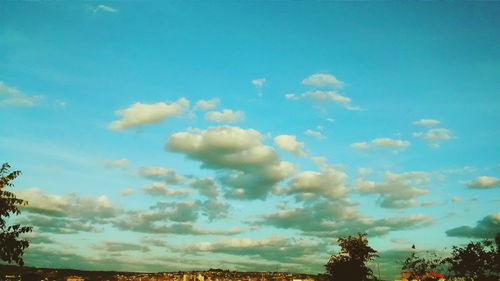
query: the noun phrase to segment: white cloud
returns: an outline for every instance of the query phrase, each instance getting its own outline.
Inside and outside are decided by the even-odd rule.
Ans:
[[[415,200],[420,196],[428,193],[428,190],[419,188],[417,188],[429,183],[429,174],[424,172],[409,172],[397,174],[388,171],[384,173],[384,181],[378,182],[369,181],[362,178],[357,181],[356,186],[359,192],[365,194],[369,194],[371,193],[379,195],[379,203],[381,207],[388,208],[403,208],[429,205],[429,202],[420,203]]]
[[[166,147],[171,151],[183,153],[188,157],[202,162],[202,167],[217,170],[221,182],[231,190],[225,195],[249,199],[264,198],[273,186],[278,182],[295,172],[294,165],[288,162],[281,161],[272,147],[262,144],[263,135],[255,130],[229,126],[220,126],[218,127],[211,127],[205,130],[197,130],[175,133],[168,139]]]
[[[429,146],[433,148],[438,148],[439,146],[439,142],[446,140],[448,140],[452,138],[452,134],[450,130],[445,128],[435,128],[433,129],[429,129],[429,130],[425,132],[421,132],[413,133],[413,137],[420,138],[421,138],[429,142]]]
[[[402,150],[406,148],[410,145],[410,141],[391,139],[393,138],[376,138],[372,140],[370,141],[372,142],[360,142],[352,143],[350,146],[353,148],[361,150],[366,150],[371,149],[375,147],[382,147],[395,148],[400,149],[395,151],[395,152],[399,152],[399,150]]]
[[[302,235],[331,238],[343,236],[358,232],[368,233],[370,237],[383,235],[392,231],[415,228],[429,223],[430,217],[419,214],[415,214],[406,216],[390,217],[378,219],[374,219],[368,216],[362,214],[357,210],[352,207],[356,204],[345,199],[328,199],[317,200],[303,206],[291,208],[284,208],[274,213],[266,214],[261,216],[262,220],[256,222],[256,225],[269,225],[283,229],[293,229],[300,230]]]
[[[318,195],[333,199],[336,198],[340,198],[344,196],[348,193],[348,189],[344,182],[348,175],[328,165],[324,164],[320,166],[320,172],[312,171],[302,171],[293,177],[287,187],[277,192],[279,193],[292,194],[296,194],[298,195],[297,199],[310,199]]]
[[[194,178],[196,179],[192,179],[189,183],[189,186],[193,188],[198,190],[200,194],[212,198],[216,198],[219,194],[219,189],[217,185],[213,179],[209,178]]]
[[[500,186],[500,178],[487,176],[480,176],[475,179],[470,181],[464,182],[469,188],[478,189],[488,189]]]
[[[257,90],[258,96],[262,96],[263,94],[262,89],[266,81],[266,79],[264,78],[259,78],[251,81],[254,86],[255,86]]]
[[[321,132],[312,130],[311,129],[307,129],[304,133],[311,136],[316,137],[318,139],[324,139],[326,138]]]
[[[342,88],[344,84],[343,82],[339,80],[334,76],[330,74],[324,73],[317,73],[305,78],[302,82],[302,84],[307,85],[319,87],[330,86],[337,88]]]
[[[114,113],[123,117],[123,119],[111,122],[109,128],[113,130],[122,130],[147,124],[157,123],[169,117],[182,114],[189,106],[189,102],[186,98],[181,98],[172,103],[160,102],[153,104],[145,104],[137,102],[127,108],[118,110]]]
[[[299,142],[296,140],[296,136],[290,135],[280,135],[274,138],[274,143],[279,147],[284,150],[288,151],[298,156],[299,156],[304,154],[303,150],[304,146],[304,142]]]
[[[384,147],[395,147],[404,148],[410,145],[410,143],[409,141],[390,139],[392,138],[377,138],[372,140],[372,144],[377,146]]]
[[[101,5],[96,6],[93,10],[94,13],[102,12],[113,13],[117,13],[119,10],[110,6],[101,4]]]
[[[98,197],[89,196],[81,197],[74,194],[64,195],[66,196],[45,193],[41,188],[31,188],[29,189],[16,191],[17,196],[29,202],[28,206],[22,206],[30,212],[53,216],[64,216],[76,218],[85,218],[89,219],[106,218],[112,217],[122,212],[122,210],[114,206],[106,195],[102,195]]]
[[[221,238],[216,242],[198,242],[185,245],[185,250],[192,252],[199,252],[222,253],[240,256],[258,256],[262,259],[270,261],[291,262],[297,262],[296,259],[306,255],[316,255],[322,251],[326,245],[317,241],[312,241],[303,239],[297,240],[279,236],[274,236],[262,239],[242,238]]]
[[[207,110],[212,109],[216,107],[220,104],[220,99],[218,98],[212,98],[214,99],[206,100],[200,100],[196,102],[196,109],[203,110]]]
[[[350,147],[361,150],[367,150],[371,148],[370,144],[367,142],[355,142],[357,143],[352,143],[350,146]]]
[[[40,96],[30,96],[23,93],[19,90],[13,87],[8,86],[4,82],[0,81],[0,106],[6,105],[25,107],[31,107],[36,105],[42,97]]]
[[[310,91],[303,93],[299,95],[293,94],[286,94],[285,97],[290,100],[294,100],[295,101],[303,99],[307,99],[322,105],[326,102],[333,102],[338,104],[349,110],[360,110],[360,108],[351,106],[351,99],[348,97],[340,94],[334,91],[326,91],[316,90],[314,91]]]
[[[166,184],[159,182],[154,182],[143,187],[143,192],[149,195],[154,196],[184,196],[190,193],[190,191],[185,189],[173,189],[169,188]]]
[[[104,165],[105,167],[110,168],[123,168],[128,166],[129,164],[129,163],[128,159],[122,158],[124,159],[109,160],[105,160]]]
[[[223,123],[233,123],[241,121],[244,119],[244,112],[242,111],[234,111],[230,109],[224,109],[221,111],[211,111],[206,113],[205,115],[205,119],[209,121]]]
[[[175,170],[162,167],[143,167],[136,171],[137,175],[151,180],[160,181],[171,184],[176,184],[181,182],[185,179],[184,178],[183,176],[177,174]]]
[[[417,121],[414,121],[413,123],[414,125],[419,126],[432,126],[440,124],[441,122],[437,120],[431,119],[421,119]]]
[[[123,196],[128,196],[136,192],[135,191],[135,190],[131,188],[127,188],[125,189],[124,189],[119,193]]]

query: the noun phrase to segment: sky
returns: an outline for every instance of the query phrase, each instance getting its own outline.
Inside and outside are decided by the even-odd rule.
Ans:
[[[20,216],[10,218],[10,222],[34,226],[24,258],[28,266],[61,267],[95,270],[172,271],[217,268],[245,271],[285,271],[321,273],[330,255],[339,250],[336,238],[366,232],[371,245],[381,256],[371,264],[380,277],[393,280],[414,243],[417,251],[438,251],[473,240],[493,237],[500,229],[500,133],[500,50],[499,4],[495,2],[341,2],[319,1],[80,1],[3,1],[0,5],[0,159],[23,173],[14,181],[17,196],[28,201]]]

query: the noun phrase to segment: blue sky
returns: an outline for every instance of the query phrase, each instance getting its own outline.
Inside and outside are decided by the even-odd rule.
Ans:
[[[155,271],[202,269],[220,267],[237,270],[287,270],[317,273],[336,249],[336,237],[367,231],[371,245],[380,252],[381,275],[391,279],[398,270],[397,259],[406,255],[413,243],[421,250],[440,249],[474,239],[487,238],[500,230],[499,192],[499,42],[498,4],[493,2],[409,3],[299,1],[135,2],[60,2],[3,2],[0,8],[0,119],[3,127],[0,137],[1,159],[24,173],[15,183],[19,196],[30,201],[22,215],[12,220],[35,226],[30,247],[24,256],[28,265],[100,269]]]

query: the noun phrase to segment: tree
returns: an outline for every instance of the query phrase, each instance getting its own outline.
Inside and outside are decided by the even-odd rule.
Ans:
[[[327,273],[332,280],[337,281],[355,281],[376,280],[371,269],[365,264],[378,256],[377,251],[370,247],[366,238],[367,234],[365,233],[358,233],[357,236],[342,237],[338,238],[338,243],[341,248],[340,252],[331,256],[328,262],[325,266]]]
[[[450,266],[450,270],[455,277],[459,277],[469,281],[473,280],[478,281],[497,280],[500,275],[500,233],[496,233],[495,242],[491,240],[485,240],[478,242],[470,242],[465,246],[461,247],[457,246],[453,246],[451,256],[442,261]]]
[[[8,226],[6,220],[11,214],[18,215],[21,213],[17,205],[27,205],[28,202],[21,199],[16,198],[15,194],[5,190],[5,188],[14,186],[10,182],[20,175],[20,171],[9,172],[10,167],[8,163],[4,163],[0,169],[0,259],[9,263],[16,263],[22,266],[24,262],[22,258],[24,251],[29,245],[29,241],[25,239],[20,239],[18,235],[32,231],[32,227],[22,226],[19,224]]]
[[[442,259],[435,253],[427,253],[426,256],[420,256],[413,252],[410,257],[406,258],[406,259],[403,263],[402,270],[409,273],[408,280],[415,280],[430,281],[439,280],[439,277],[429,275],[429,273],[437,270],[442,264]]]

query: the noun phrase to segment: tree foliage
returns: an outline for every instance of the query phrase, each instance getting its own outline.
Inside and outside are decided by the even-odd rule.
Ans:
[[[9,263],[16,263],[22,266],[24,262],[22,258],[24,251],[29,245],[29,241],[19,238],[20,234],[30,232],[33,227],[22,226],[18,224],[7,226],[7,219],[11,214],[18,215],[21,213],[18,207],[20,205],[27,205],[27,201],[17,198],[14,193],[4,190],[7,188],[13,186],[11,182],[22,173],[19,171],[15,171],[9,172],[10,167],[8,163],[4,163],[0,169],[0,259]]]
[[[427,253],[423,255],[419,255],[413,252],[410,257],[406,258],[406,259],[403,263],[402,270],[410,273],[407,279],[410,280],[414,280],[431,281],[438,280],[439,278],[427,275],[429,272],[440,271],[442,263],[442,259],[435,253],[431,253],[427,252]]]
[[[367,234],[363,233],[358,233],[357,236],[351,236],[338,238],[338,243],[341,248],[340,252],[331,256],[328,262],[325,266],[327,273],[333,281],[359,281],[372,280],[376,279],[373,275],[372,270],[365,264],[378,256],[377,251],[370,247],[366,238]]]
[[[448,277],[454,278],[453,280],[476,281],[498,281],[500,277],[500,233],[496,233],[495,240],[472,241],[464,246],[453,246],[451,252],[448,257],[442,258],[436,254],[427,253],[427,256],[420,256],[413,252],[403,263],[402,270],[410,273],[409,280],[417,279],[418,280],[434,280],[439,278],[432,279],[427,273],[435,271],[447,273]]]
[[[443,262],[449,265],[450,272],[456,277],[464,278],[466,281],[475,280],[477,281],[496,280],[500,277],[500,233],[496,233],[495,241],[489,240],[485,240],[477,242],[470,242],[464,246],[453,246],[450,257],[443,259]]]

